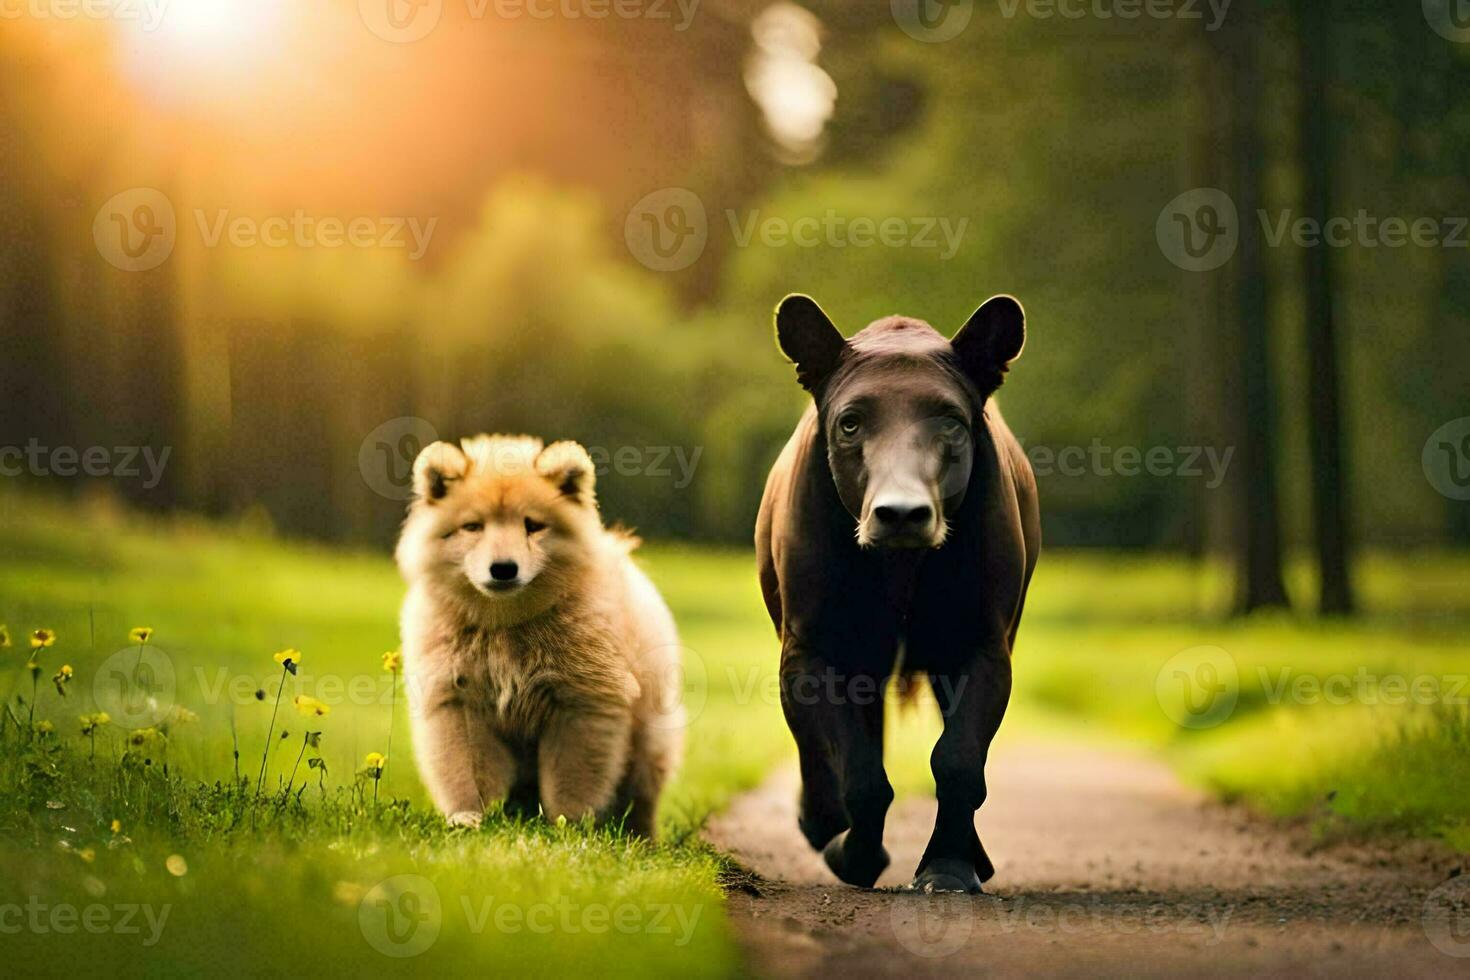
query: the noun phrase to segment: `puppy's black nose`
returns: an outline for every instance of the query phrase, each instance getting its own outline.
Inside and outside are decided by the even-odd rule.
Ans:
[[[882,525],[892,528],[927,526],[932,516],[932,510],[927,504],[917,505],[884,505],[875,507],[874,515]]]
[[[516,579],[518,572],[518,566],[515,562],[495,562],[490,565],[490,575],[493,581],[510,581]]]

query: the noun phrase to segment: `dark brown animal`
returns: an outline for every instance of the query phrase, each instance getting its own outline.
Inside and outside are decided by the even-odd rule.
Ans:
[[[1024,315],[1018,302],[1007,295],[988,300],[949,342],[923,321],[897,316],[876,321],[846,342],[812,298],[792,294],[775,311],[778,342],[813,399],[768,477],[756,527],[756,546],[762,592],[781,641],[780,673],[783,710],[799,751],[802,782],[799,827],[841,881],[870,888],[890,861],[882,843],[885,815],[894,795],[882,764],[884,689],[896,676],[927,675],[945,724],[930,759],[939,801],[936,826],[913,879],[914,888],[976,892],[995,872],[974,828],[974,813],[986,798],[984,765],[1011,691],[1011,653],[1041,541],[1035,477],[1021,448],[990,399],[1024,344]]]

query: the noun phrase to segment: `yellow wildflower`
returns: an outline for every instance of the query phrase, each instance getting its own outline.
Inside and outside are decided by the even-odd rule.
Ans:
[[[297,673],[297,669],[301,659],[301,653],[294,649],[288,649],[277,652],[273,658],[277,663],[282,665],[284,669],[294,675]]]
[[[402,667],[401,652],[397,650],[386,652],[382,654],[382,660],[383,670],[390,673],[395,674],[399,673]]]
[[[327,715],[330,711],[330,707],[316,698],[305,695],[297,695],[292,701],[302,715],[319,717]]]
[[[110,829],[113,834],[120,834],[122,831],[122,825],[120,820],[115,819],[111,821]]]
[[[64,697],[66,694],[65,685],[70,682],[73,676],[73,668],[69,665],[63,664],[53,676],[53,682],[59,695]]]
[[[50,734],[54,732],[54,726],[52,722],[48,720],[43,720],[34,724],[35,730],[38,734],[45,735]]]
[[[154,631],[152,627],[135,627],[129,631],[129,638],[134,642],[141,644],[146,644],[151,638]]]
[[[34,630],[31,634],[30,639],[30,646],[33,650],[50,647],[56,642],[56,635],[54,630],[42,628]]]
[[[385,767],[387,760],[383,754],[376,752],[369,752],[365,758],[365,767],[369,772],[378,773]]]

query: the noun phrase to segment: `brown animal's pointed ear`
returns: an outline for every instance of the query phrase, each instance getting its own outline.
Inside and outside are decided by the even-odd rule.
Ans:
[[[808,391],[814,392],[835,370],[847,345],[843,337],[814,299],[802,294],[790,294],[782,300],[775,311],[775,324],[778,344],[782,352],[796,365],[799,383]]]
[[[437,441],[425,447],[416,458],[413,469],[413,486],[416,496],[432,504],[446,496],[451,483],[466,476],[469,466],[468,459],[459,447],[444,441]]]
[[[1010,363],[1020,356],[1025,343],[1024,312],[1019,301],[1010,295],[1000,294],[986,301],[967,321],[950,341],[964,371],[986,397],[999,388]]]
[[[546,446],[536,458],[535,467],[537,472],[556,486],[561,493],[585,505],[594,504],[595,467],[586,449],[574,441],[559,441]]]

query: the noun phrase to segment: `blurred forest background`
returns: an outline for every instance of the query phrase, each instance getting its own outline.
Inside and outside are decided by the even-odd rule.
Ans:
[[[391,420],[417,416],[443,436],[522,430],[609,449],[679,447],[695,472],[602,477],[604,512],[653,536],[747,542],[766,471],[805,400],[772,342],[769,311],[787,291],[811,292],[847,333],[894,311],[923,317],[950,334],[987,295],[1010,291],[1027,305],[1030,340],[1000,399],[1027,447],[1233,448],[1227,478],[1047,472],[1040,479],[1048,545],[1151,549],[1234,557],[1239,609],[1279,604],[1282,555],[1312,550],[1324,570],[1323,608],[1350,609],[1353,550],[1470,544],[1470,504],[1435,491],[1420,462],[1431,432],[1467,413],[1465,365],[1470,362],[1470,250],[1461,247],[1271,247],[1254,212],[1416,218],[1470,215],[1470,48],[1431,30],[1419,3],[1235,1],[1218,31],[1204,20],[1034,17],[996,3],[925,4],[928,14],[970,17],[952,40],[919,40],[888,2],[702,0],[682,30],[679,5],[666,18],[499,17],[448,1],[433,32],[407,44],[376,37],[350,0],[313,5],[174,0],[157,31],[112,21],[10,18],[0,24],[0,445],[172,447],[162,480],[24,475],[3,482],[49,492],[114,494],[139,507],[263,521],[290,535],[378,544],[391,541],[404,505],[370,486],[358,463],[365,439]],[[436,222],[422,258],[403,248],[210,247],[195,222],[229,214],[397,217]],[[827,216],[964,223],[958,249],[741,243],[750,223]],[[1193,273],[1168,260],[1155,237],[1161,208],[1199,186],[1226,189],[1241,212],[1240,248],[1220,269]],[[142,186],[163,192],[178,216],[171,256],[146,272],[117,269],[94,244],[93,222],[113,195]],[[686,269],[651,270],[629,241],[637,203],[670,187],[691,190],[707,213],[707,244]]]

